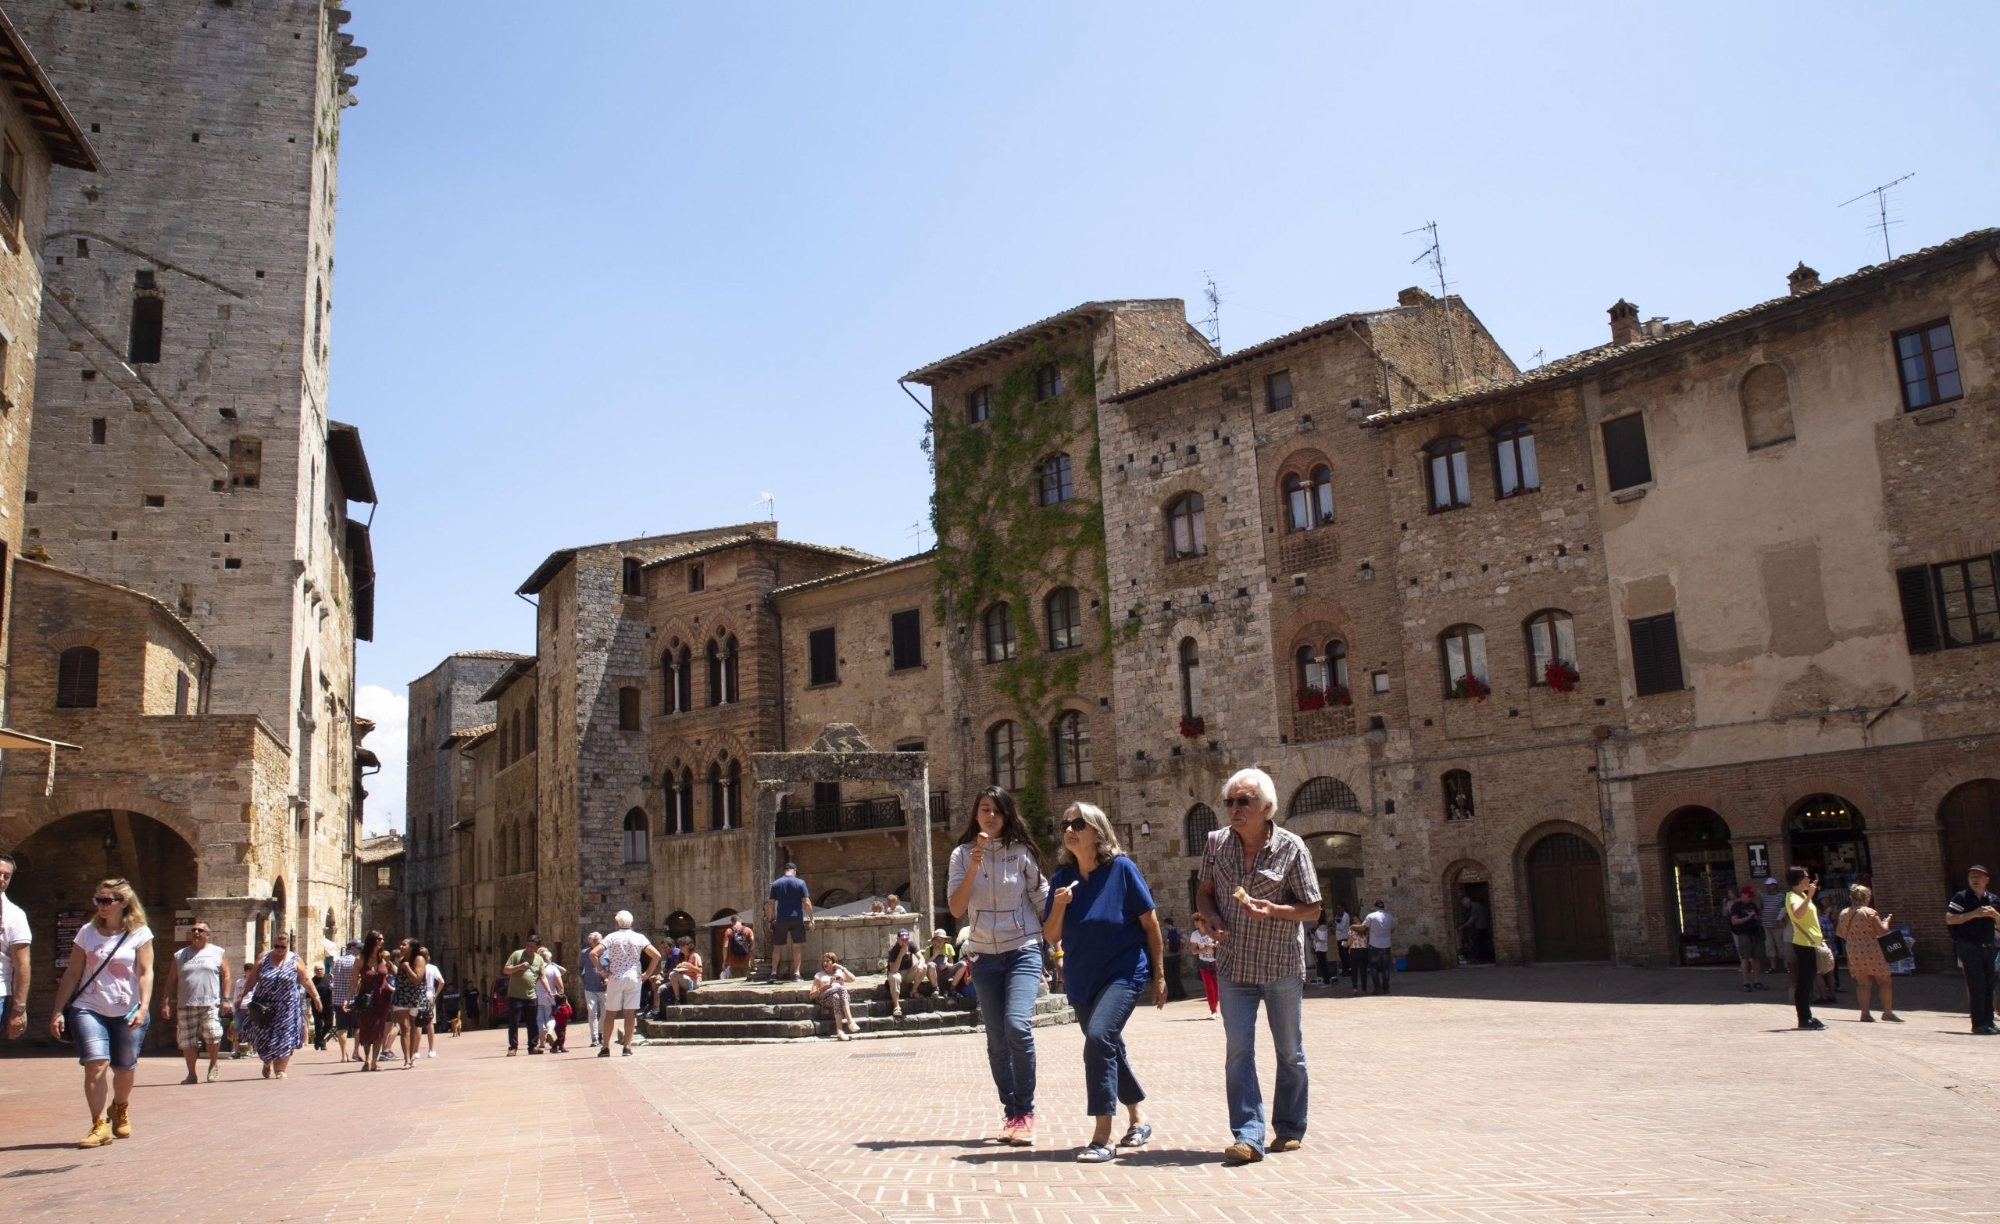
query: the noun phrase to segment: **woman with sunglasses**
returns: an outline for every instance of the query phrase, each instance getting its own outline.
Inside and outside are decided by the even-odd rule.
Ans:
[[[960,947],[970,965],[976,1000],[985,1027],[989,1064],[1004,1114],[999,1141],[1024,1146],[1034,1144],[1035,1048],[1031,1021],[1034,1002],[1042,986],[1041,917],[1048,893],[1039,855],[1010,793],[994,785],[978,793],[972,818],[951,855],[947,888],[951,913],[967,925],[967,934]]]
[[[74,949],[56,989],[57,1008],[50,1021],[50,1034],[61,1041],[67,1031],[76,1042],[92,1127],[78,1147],[93,1148],[130,1136],[129,1101],[149,1020],[147,1005],[153,985],[153,934],[147,926],[144,910],[130,884],[121,878],[100,882],[93,895],[94,917],[75,936]]]
[[[304,962],[291,951],[289,935],[283,932],[274,934],[272,946],[251,972],[246,1000],[254,1019],[252,1026],[253,1042],[262,1063],[263,1078],[285,1079],[291,1057],[304,1043],[305,999],[312,997],[312,984]]]
[[[1124,852],[1105,813],[1093,804],[1075,803],[1066,810],[1057,869],[1053,876],[1043,931],[1045,939],[1063,948],[1066,993],[1083,1032],[1087,1109],[1094,1122],[1093,1139],[1075,1156],[1079,1163],[1105,1163],[1116,1155],[1110,1144],[1116,1104],[1126,1105],[1129,1126],[1117,1147],[1129,1150],[1144,1146],[1153,1134],[1140,1106],[1146,1096],[1131,1069],[1121,1031],[1142,999],[1162,1009],[1167,997],[1161,930],[1151,892],[1138,868]]]

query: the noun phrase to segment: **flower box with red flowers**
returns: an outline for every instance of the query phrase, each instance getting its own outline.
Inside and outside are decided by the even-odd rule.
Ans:
[[[1570,693],[1576,689],[1580,680],[1579,671],[1573,663],[1560,659],[1552,659],[1545,665],[1543,677],[1546,684],[1556,693]]]
[[[1199,716],[1184,716],[1180,721],[1180,735],[1185,738],[1198,738],[1206,734],[1205,719]]]
[[[1296,694],[1296,709],[1304,711],[1323,709],[1327,703],[1326,693],[1318,686],[1308,685],[1299,689]]]
[[[1451,696],[1456,699],[1470,698],[1476,701],[1483,702],[1490,693],[1490,687],[1484,680],[1469,674],[1460,676],[1451,689]]]

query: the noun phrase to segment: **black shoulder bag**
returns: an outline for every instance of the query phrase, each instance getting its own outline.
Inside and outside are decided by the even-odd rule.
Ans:
[[[74,1044],[75,1023],[72,1013],[75,1002],[94,982],[97,977],[117,954],[131,934],[130,929],[123,931],[107,956],[77,988],[59,1009],[64,1018],[64,1030],[59,1040],[65,1044]]]

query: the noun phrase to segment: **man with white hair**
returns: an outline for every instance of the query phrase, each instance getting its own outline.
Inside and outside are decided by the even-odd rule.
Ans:
[[[1255,1025],[1260,1005],[1264,1006],[1278,1062],[1269,1151],[1297,1151],[1306,1132],[1308,1096],[1307,1066],[1302,1043],[1303,992],[1306,969],[1304,924],[1318,921],[1322,899],[1309,851],[1299,836],[1274,824],[1276,790],[1267,772],[1251,767],[1233,774],[1221,791],[1230,826],[1209,833],[1199,874],[1198,906],[1217,942],[1217,975],[1226,1042],[1226,1084],[1233,1142],[1224,1150],[1225,1160],[1239,1165],[1263,1160],[1268,1132],[1255,1062]]]
[[[622,910],[615,915],[617,930],[602,939],[597,951],[605,980],[605,1015],[607,1023],[598,1057],[610,1057],[610,1023],[621,1021],[620,1042],[624,1057],[632,1054],[632,1037],[640,1002],[641,980],[657,971],[662,954],[645,935],[632,929],[634,918],[630,911]]]

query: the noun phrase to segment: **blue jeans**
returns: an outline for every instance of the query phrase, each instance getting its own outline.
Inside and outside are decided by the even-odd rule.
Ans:
[[[1083,1057],[1087,1099],[1087,1114],[1093,1118],[1114,1116],[1117,1104],[1136,1105],[1145,1099],[1145,1093],[1132,1072],[1121,1032],[1141,998],[1142,988],[1127,982],[1112,982],[1105,984],[1088,1004],[1070,999],[1084,1036]]]
[[[1368,950],[1369,956],[1369,978],[1373,988],[1382,993],[1389,993],[1391,975],[1394,969],[1394,955],[1393,948],[1379,948],[1371,946]]]
[[[508,1050],[518,1049],[520,1029],[534,1023],[537,1003],[532,999],[519,999],[508,996]],[[539,1045],[539,1026],[529,1032],[529,1045],[531,1049]]]
[[[106,1016],[78,1008],[71,1008],[66,1015],[66,1022],[77,1046],[79,1064],[109,1061],[113,1071],[130,1071],[136,1067],[150,1020],[146,1018],[136,1027],[128,1024],[124,1016]]]
[[[1264,1005],[1278,1063],[1272,1126],[1279,1138],[1303,1138],[1306,1132],[1308,1103],[1307,1064],[1302,1043],[1303,977],[1290,976],[1262,984],[1238,983],[1218,974],[1222,1017],[1226,1041],[1226,1086],[1233,1138],[1262,1151],[1266,1140],[1265,1111],[1255,1062],[1255,1027],[1260,1004]]]
[[[990,1068],[1005,1116],[1011,1118],[1033,1114],[1036,1085],[1036,1059],[1032,1025],[1033,1006],[1043,980],[1040,947],[1031,946],[1002,954],[979,954],[972,959],[971,969],[976,1001],[985,1027]]]

